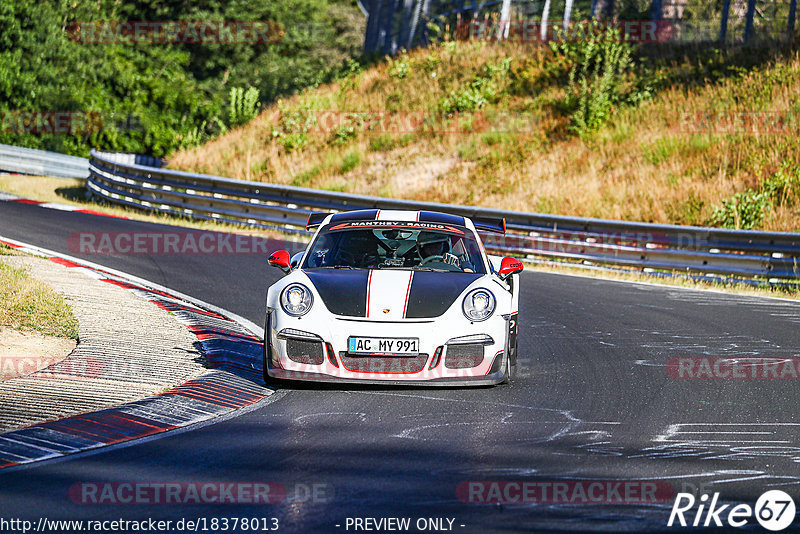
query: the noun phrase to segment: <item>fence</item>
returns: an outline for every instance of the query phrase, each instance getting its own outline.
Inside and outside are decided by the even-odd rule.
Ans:
[[[88,174],[89,163],[87,159],[46,151],[0,144],[0,171],[25,174],[51,176],[67,178],[86,178]]]
[[[492,252],[534,258],[548,258],[594,264],[631,267],[648,271],[675,271],[761,281],[776,284],[796,283],[800,277],[800,234],[690,227],[572,217],[375,197],[241,180],[177,171],[130,162],[130,157],[92,151],[87,185],[92,194],[109,202],[178,215],[304,233],[308,215],[314,211],[338,211],[367,208],[443,211],[469,217],[505,217],[508,231],[505,236],[484,235],[485,246]]]

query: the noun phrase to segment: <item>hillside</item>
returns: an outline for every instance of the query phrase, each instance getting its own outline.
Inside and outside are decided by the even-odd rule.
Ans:
[[[582,216],[657,222],[800,231],[800,142],[795,114],[800,110],[800,61],[796,46],[791,50],[692,50],[688,53],[634,50],[632,63],[620,65],[606,103],[592,97],[594,79],[581,99],[579,83],[570,83],[570,71],[579,69],[583,51],[577,45],[560,50],[512,43],[446,42],[354,71],[334,83],[308,90],[272,105],[251,122],[201,146],[171,154],[171,167],[238,178],[393,197]],[[585,101],[597,120],[595,126],[582,126],[575,113]]]

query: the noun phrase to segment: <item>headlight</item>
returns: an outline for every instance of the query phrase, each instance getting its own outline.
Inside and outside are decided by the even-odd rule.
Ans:
[[[488,289],[476,289],[467,294],[464,299],[462,307],[464,315],[471,321],[483,321],[489,318],[494,312],[496,302],[493,294]]]
[[[284,311],[291,316],[301,316],[307,313],[310,309],[312,305],[313,299],[311,292],[304,286],[300,284],[291,284],[284,289],[281,296],[281,304]]]

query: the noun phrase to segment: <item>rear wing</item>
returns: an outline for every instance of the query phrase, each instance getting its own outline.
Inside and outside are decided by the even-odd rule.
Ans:
[[[490,218],[478,217],[472,219],[474,225],[477,231],[481,231],[504,234],[506,233],[506,225],[505,218]]]
[[[314,212],[309,215],[306,227],[306,230],[312,230],[318,228],[322,223],[331,213],[329,212]]]
[[[504,218],[495,218],[477,217],[472,219],[474,225],[476,230],[480,231],[504,234],[506,233],[506,223]],[[312,230],[318,228],[327,217],[333,213],[328,212],[312,212],[307,219],[306,230]]]

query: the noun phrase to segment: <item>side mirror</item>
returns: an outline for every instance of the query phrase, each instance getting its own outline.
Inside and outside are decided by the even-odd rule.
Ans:
[[[290,256],[288,251],[284,250],[280,250],[275,252],[268,258],[268,262],[270,266],[276,267],[283,271],[286,275],[291,271]]]
[[[503,257],[500,268],[498,272],[499,277],[504,280],[510,276],[519,273],[523,271],[523,265],[518,259],[511,257]]]

